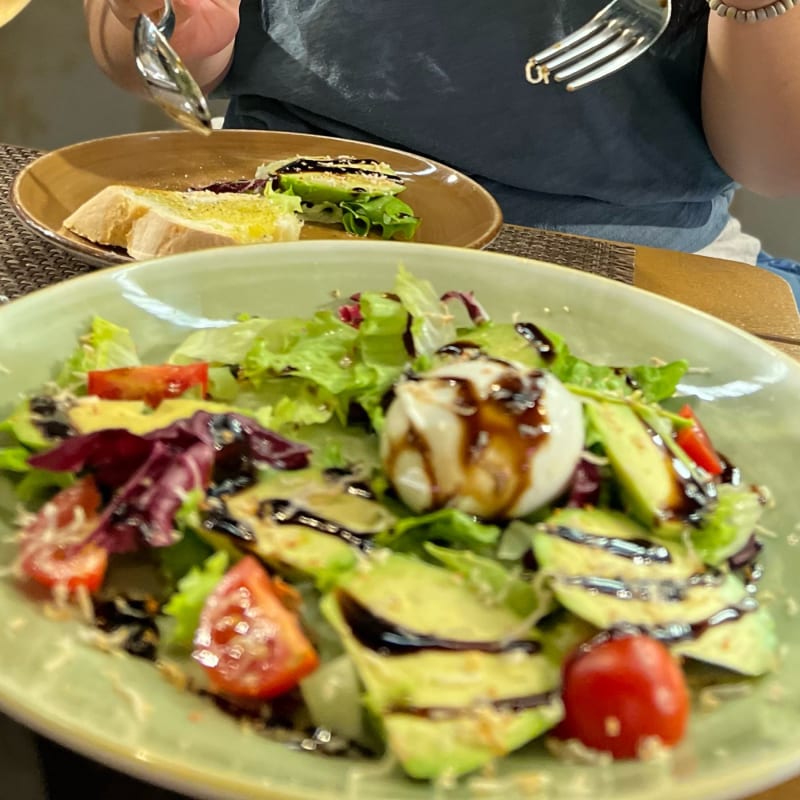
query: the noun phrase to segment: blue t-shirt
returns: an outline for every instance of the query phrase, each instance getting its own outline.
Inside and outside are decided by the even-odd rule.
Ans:
[[[572,94],[559,84],[531,85],[523,77],[528,57],[586,21],[604,0],[407,0],[403,3],[344,0],[243,0],[234,61],[220,91],[231,99],[225,127],[260,128],[319,133],[380,143],[425,155],[467,173],[494,193],[508,222],[689,251],[697,250],[711,242],[725,225],[733,183],[711,156],[701,125],[700,92],[706,36],[704,23],[676,38],[662,42],[619,73]]]

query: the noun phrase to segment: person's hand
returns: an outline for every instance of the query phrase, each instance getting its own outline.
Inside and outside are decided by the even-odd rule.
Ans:
[[[215,55],[231,44],[238,29],[239,21],[239,0],[173,0],[176,23],[170,42],[184,59],[195,60]],[[132,30],[140,14],[146,14],[156,21],[160,18],[163,8],[163,0],[107,0],[112,13],[126,27]]]

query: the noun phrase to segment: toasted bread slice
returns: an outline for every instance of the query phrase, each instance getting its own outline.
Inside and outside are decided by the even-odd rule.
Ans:
[[[303,222],[284,198],[275,199],[263,195],[224,193],[220,194],[208,191],[181,192],[117,185],[110,185],[88,200],[64,220],[64,227],[82,237],[100,244],[124,248],[133,259],[144,259],[211,247],[262,242],[293,241],[299,238]]]

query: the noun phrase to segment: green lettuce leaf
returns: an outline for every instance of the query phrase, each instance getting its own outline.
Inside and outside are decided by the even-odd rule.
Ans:
[[[61,387],[79,394],[86,393],[86,373],[91,370],[98,370],[140,365],[136,347],[128,330],[100,317],[94,316],[89,331],[82,337],[77,348],[64,364],[55,382]]]
[[[30,403],[26,398],[16,407],[8,417],[0,422],[0,435],[4,434],[16,444],[22,445],[29,450],[38,452],[52,446],[45,437],[39,427],[33,423],[31,416]]]
[[[427,514],[400,518],[389,531],[379,534],[374,538],[377,544],[398,551],[424,556],[427,542],[442,543],[461,548],[467,548],[479,553],[488,553],[500,536],[500,527],[479,522],[474,517],[456,509],[444,508]]]
[[[443,346],[456,340],[458,332],[451,313],[441,300],[429,281],[416,277],[401,264],[398,269],[394,291],[412,317],[411,331],[415,352],[418,357],[430,358]]]
[[[399,238],[412,239],[421,221],[414,213],[412,207],[392,194],[363,200],[355,200],[343,201],[339,204],[342,211],[342,224],[349,233],[360,236],[366,236],[374,226],[380,228],[383,239]]]
[[[717,502],[713,509],[703,515],[700,524],[689,529],[692,547],[705,562],[714,565],[721,564],[744,547],[755,530],[764,510],[764,505],[758,493],[748,486],[733,486],[729,484],[723,484],[718,487]]]
[[[543,604],[543,600],[531,583],[523,579],[515,572],[506,568],[496,560],[478,555],[470,550],[456,550],[436,545],[429,542],[423,546],[427,552],[449,569],[459,574],[466,580],[467,584],[489,602],[493,604],[506,606],[522,617],[527,617]]]
[[[194,565],[178,582],[178,591],[172,595],[163,608],[164,613],[173,618],[175,623],[171,636],[171,643],[177,646],[190,647],[206,600],[228,569],[229,555],[224,551],[218,551],[205,560],[200,566]]]
[[[620,396],[628,396],[637,391],[641,393],[642,401],[648,403],[659,402],[673,396],[679,382],[688,368],[688,362],[681,360],[662,365],[642,365],[614,367],[594,364],[572,354],[563,338],[550,330],[540,330],[550,343],[551,351],[546,358],[508,323],[495,323],[489,322],[460,333],[472,343],[494,356],[505,360],[514,361],[533,368],[546,368],[564,383],[577,389],[594,391]]]
[[[280,346],[287,328],[298,327],[302,324],[301,320],[274,321],[260,318],[252,318],[225,327],[205,328],[195,331],[182,341],[169,357],[167,362],[175,364],[186,364],[198,361],[216,365],[236,365],[242,362],[256,340],[264,337],[275,339],[274,346]]]
[[[14,491],[19,501],[24,505],[30,507],[36,507],[51,496],[54,492],[72,485],[75,480],[74,474],[67,472],[54,472],[37,469],[31,469],[23,474],[21,478],[14,486]]]
[[[179,525],[181,532],[181,538],[174,544],[167,547],[153,549],[157,555],[162,573],[171,586],[175,587],[182,578],[189,573],[191,569],[209,558],[216,551],[213,547],[188,528]]]

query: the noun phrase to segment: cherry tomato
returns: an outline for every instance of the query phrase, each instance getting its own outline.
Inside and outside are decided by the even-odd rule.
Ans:
[[[682,669],[665,646],[648,636],[633,635],[610,639],[585,650],[579,648],[564,664],[562,696],[565,708],[565,718],[558,732],[559,737],[579,739],[587,747],[611,753],[616,759],[635,758],[641,745],[649,737],[658,737],[663,745],[672,746],[684,736],[689,713],[689,695]]]
[[[62,585],[71,591],[83,585],[92,593],[101,587],[107,567],[108,557],[105,548],[89,543],[75,551],[72,545],[83,540],[97,523],[101,498],[93,479],[88,477],[63,490],[43,506],[31,523],[25,527],[22,533],[21,554],[21,568],[24,574],[44,586],[51,587]]]
[[[186,365],[150,365],[102,370],[88,371],[88,393],[105,399],[130,400],[142,400],[154,408],[164,399],[181,396],[190,388],[199,387],[204,397],[207,392],[208,386],[208,364],[204,362]]]
[[[251,698],[271,698],[286,692],[318,666],[318,656],[300,626],[297,616],[286,608],[275,591],[269,575],[254,557],[246,556],[229,570],[206,601],[195,636],[193,656],[205,669],[213,685],[224,693]]]
[[[692,425],[679,429],[676,434],[676,442],[695,463],[711,475],[720,475],[724,470],[724,464],[717,454],[707,433],[694,413],[693,409],[688,404],[683,406],[679,412],[680,416],[693,421]]]

